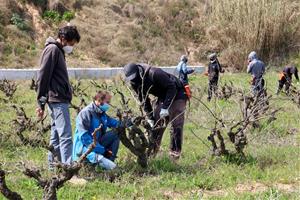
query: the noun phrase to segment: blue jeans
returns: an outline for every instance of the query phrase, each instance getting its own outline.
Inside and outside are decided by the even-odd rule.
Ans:
[[[72,139],[72,131],[70,117],[69,108],[69,104],[67,103],[48,103],[51,119],[51,130],[50,145],[54,146],[54,151],[55,155],[53,155],[50,151],[48,155],[48,160],[49,164],[53,163],[55,157],[61,162],[65,164],[70,164],[72,160],[72,150],[73,146]]]
[[[106,150],[108,150],[112,151],[113,155],[109,158],[112,162],[113,161],[116,159],[119,147],[120,140],[118,135],[112,131],[108,131],[102,136],[100,140],[100,144],[105,147]]]

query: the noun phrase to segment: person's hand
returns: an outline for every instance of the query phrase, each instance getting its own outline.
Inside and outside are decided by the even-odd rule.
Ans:
[[[44,110],[42,108],[38,107],[36,110],[37,117],[39,118],[43,118],[44,114]]]
[[[147,118],[147,122],[150,126],[152,129],[154,126],[154,120],[148,119]]]
[[[168,116],[169,116],[169,112],[168,109],[161,109],[160,114],[160,118],[164,118]]]

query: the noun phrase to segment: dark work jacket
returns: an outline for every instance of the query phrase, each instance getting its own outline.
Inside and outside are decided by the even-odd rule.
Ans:
[[[70,103],[72,98],[72,91],[69,79],[66,65],[64,52],[61,46],[57,43],[55,39],[49,37],[46,41],[46,46],[42,53],[40,64],[40,69],[38,75],[37,84],[37,99],[39,104],[41,97],[46,97],[49,103],[53,103],[57,102],[62,103]]]
[[[140,66],[143,70],[144,77],[143,82],[137,83],[131,83],[133,89],[138,95],[140,103],[141,102],[145,101],[144,108],[145,112],[149,114],[153,111],[149,96],[146,94],[151,94],[158,98],[158,102],[163,102],[162,109],[168,109],[170,106],[173,100],[181,99],[185,99],[187,98],[185,94],[183,85],[181,81],[176,77],[166,72],[159,68],[153,67],[146,64],[136,64]]]
[[[292,66],[286,66],[283,71],[283,72],[287,79],[292,80],[292,79],[293,73],[295,77],[299,82],[298,69],[296,67]]]
[[[217,59],[215,62],[211,63],[209,63],[208,68],[208,72],[209,80],[218,79],[219,77],[219,73],[222,72],[222,68],[219,62],[218,61]]]

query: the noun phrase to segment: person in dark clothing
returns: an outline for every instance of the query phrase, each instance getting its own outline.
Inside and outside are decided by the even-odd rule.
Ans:
[[[212,97],[213,93],[215,94],[217,90],[218,87],[219,73],[223,73],[224,72],[221,65],[220,64],[217,58],[216,52],[212,54],[211,53],[208,57],[210,61],[210,64],[209,62],[207,73],[209,81],[208,88],[208,101],[210,101]]]
[[[194,73],[195,70],[193,69],[188,69],[187,65],[188,59],[186,55],[182,55],[180,60],[179,64],[178,64],[176,69],[179,74],[179,78],[182,82],[184,86],[186,94],[187,94],[188,98],[191,98],[191,91],[189,85],[188,79],[188,75]]]
[[[153,67],[146,64],[141,64],[131,63],[124,66],[124,71],[127,81],[129,81],[131,86],[138,96],[139,100],[143,105],[143,108],[147,114],[149,124],[153,127],[158,125],[162,125],[164,121],[171,122],[171,131],[170,154],[171,158],[177,159],[180,157],[182,148],[182,137],[183,133],[184,117],[187,99],[182,82],[176,77],[166,72],[159,68]],[[155,141],[154,155],[158,152],[165,129],[154,130],[153,137]],[[148,94],[154,95],[157,99],[156,104],[152,107]]]
[[[51,130],[50,145],[54,146],[54,151],[59,161],[65,164],[70,164],[72,160],[72,133],[69,109],[69,105],[72,99],[72,91],[69,80],[65,59],[65,54],[69,54],[73,51],[73,46],[80,41],[80,36],[75,26],[65,26],[59,30],[57,39],[50,37],[46,40],[45,48],[42,53],[40,64],[40,69],[37,80],[37,97],[38,107],[36,110],[38,117],[42,118],[44,114],[45,106],[48,103],[51,119]],[[48,160],[51,168],[54,157],[53,153],[49,153]]]
[[[294,75],[298,83],[299,83],[299,79],[298,70],[295,66],[291,65],[284,67],[283,71],[279,74],[278,86],[277,93],[278,94],[280,93],[284,85],[285,87],[285,91],[288,95],[289,91],[292,81],[292,76]]]

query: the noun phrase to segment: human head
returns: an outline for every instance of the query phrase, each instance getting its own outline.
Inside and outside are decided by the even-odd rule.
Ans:
[[[60,28],[58,32],[58,36],[57,36],[60,42],[63,47],[73,47],[76,43],[79,43],[80,39],[81,38],[79,33],[76,27],[76,26],[67,25],[67,26]],[[71,52],[67,52],[65,53],[69,53]],[[73,49],[71,48],[70,48],[71,50]],[[65,48],[67,49],[69,48]]]
[[[217,58],[217,54],[215,53],[213,53],[208,56],[208,57],[211,63],[215,62]]]
[[[252,51],[248,56],[248,62],[252,62],[253,60],[258,59],[257,54],[255,51]]]
[[[111,99],[112,97],[110,93],[106,91],[98,91],[95,95],[93,99],[96,106],[103,106],[105,104],[110,104]]]
[[[186,63],[188,62],[188,57],[186,55],[182,55],[180,59],[182,61]]]
[[[123,70],[126,78],[126,81],[128,81],[132,84],[137,83],[141,81],[141,74],[140,74],[142,71],[141,66],[140,68],[137,64],[133,63],[128,63],[130,64],[125,65]]]

